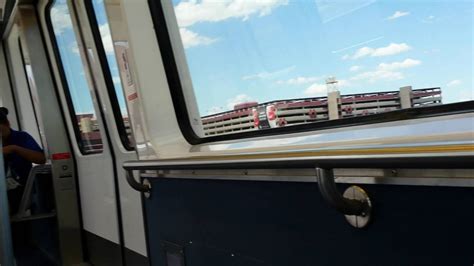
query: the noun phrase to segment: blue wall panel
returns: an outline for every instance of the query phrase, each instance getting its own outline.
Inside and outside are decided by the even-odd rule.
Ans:
[[[386,266],[415,265],[474,265],[474,188],[464,188],[373,185],[363,185],[371,197],[374,205],[374,220],[366,230],[354,229],[346,222],[343,216],[324,203],[315,183],[229,181],[173,179],[154,179],[152,183],[152,198],[144,200],[146,213],[151,263],[164,266],[163,243],[170,242],[183,247],[187,266],[270,265],[362,265]]]

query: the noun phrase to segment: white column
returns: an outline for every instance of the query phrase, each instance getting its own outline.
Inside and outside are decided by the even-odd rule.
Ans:
[[[400,94],[399,92],[401,107],[403,109],[411,108],[412,106],[412,101],[411,97],[412,93],[412,87],[410,86],[407,86],[400,88]]]
[[[338,91],[333,91],[328,93],[328,111],[329,119],[332,120],[339,119],[339,108],[340,96],[340,92]]]

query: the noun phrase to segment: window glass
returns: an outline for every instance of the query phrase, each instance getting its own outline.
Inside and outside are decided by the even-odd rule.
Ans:
[[[107,61],[114,88],[114,95],[111,95],[112,101],[116,101],[121,115],[118,122],[122,131],[121,133],[125,135],[127,141],[123,144],[127,147],[133,147],[133,140],[131,132],[128,113],[121,80],[119,67],[115,55],[115,45],[112,37],[105,4],[103,0],[92,0],[92,4],[101,37],[103,47],[106,54]],[[119,41],[116,45],[121,45],[124,41]]]
[[[442,1],[352,0],[337,1],[315,0],[310,1],[282,0],[254,1],[222,0],[171,0],[173,6],[202,122],[205,136],[209,136],[266,129],[387,112],[400,109],[429,106],[473,100],[474,96],[473,83],[473,1],[446,0]],[[183,51],[174,47],[178,53]]]
[[[85,67],[81,59],[77,40],[72,27],[72,22],[69,9],[65,0],[58,0],[53,3],[50,12],[51,22],[55,36],[56,42],[56,46],[59,51],[60,58],[67,83],[66,89],[69,95],[70,100],[72,103],[74,125],[76,129],[81,150],[85,154],[102,152],[103,144],[101,135],[94,106],[94,102],[91,94],[92,92],[85,75]]]

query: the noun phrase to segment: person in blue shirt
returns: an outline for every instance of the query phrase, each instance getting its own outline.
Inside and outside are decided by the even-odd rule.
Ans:
[[[2,137],[3,151],[5,169],[9,174],[7,175],[9,204],[10,208],[10,214],[15,213],[18,209],[27,179],[33,163],[38,164],[43,164],[47,161],[43,151],[33,137],[26,132],[13,130],[8,119],[8,109],[0,106],[0,132]]]

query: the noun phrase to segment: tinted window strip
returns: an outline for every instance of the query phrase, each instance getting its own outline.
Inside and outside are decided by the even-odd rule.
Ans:
[[[131,151],[135,149],[131,145],[130,140],[127,133],[124,121],[122,116],[121,109],[119,104],[117,95],[110,70],[108,65],[108,61],[99,28],[93,5],[91,0],[85,0],[85,5],[94,41],[98,54],[99,60],[104,77],[108,94],[110,98],[111,105],[114,116],[121,141],[124,146],[125,150]],[[114,54],[115,57],[115,51]]]
[[[83,155],[97,154],[102,153],[102,150],[89,151],[85,149],[84,144],[82,140],[81,133],[79,126],[77,122],[77,117],[75,117],[76,112],[75,111],[69,87],[64,69],[63,62],[60,54],[58,45],[51,19],[51,10],[55,1],[51,1],[48,6],[45,18],[51,41],[54,55],[58,66],[57,70],[58,70],[64,92],[68,110],[69,112],[71,121],[79,149]]]

